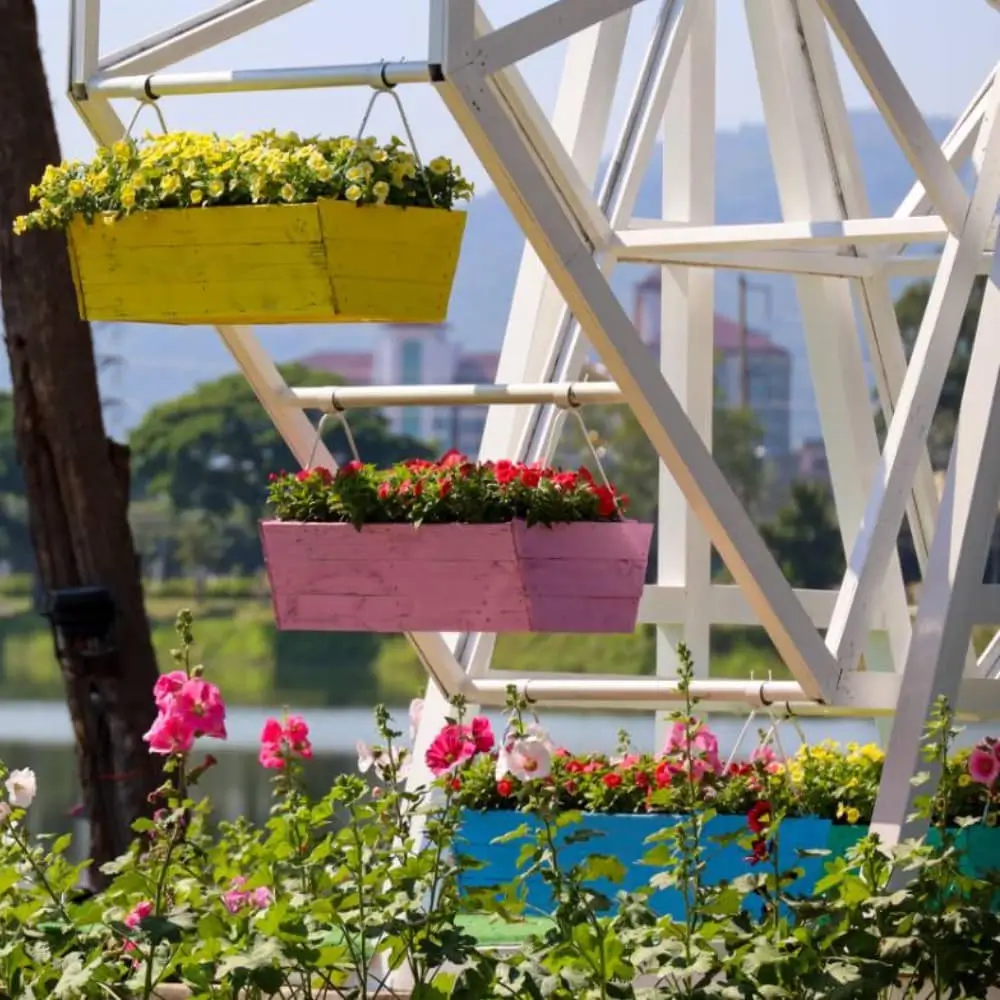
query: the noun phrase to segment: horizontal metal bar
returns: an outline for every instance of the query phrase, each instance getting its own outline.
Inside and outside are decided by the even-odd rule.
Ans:
[[[678,682],[669,678],[627,677],[616,678],[568,675],[562,678],[525,676],[511,672],[509,678],[498,676],[501,672],[492,670],[485,678],[465,678],[460,691],[470,700],[485,707],[505,705],[507,689],[512,685],[533,703],[551,707],[589,709],[608,707],[627,710],[668,708],[685,699]],[[800,685],[795,681],[694,680],[690,692],[697,700],[711,703],[711,711],[737,711],[736,707],[774,707],[775,712],[828,717],[890,717],[895,713],[901,681],[899,674],[852,672],[845,676],[838,694],[838,704],[826,704],[805,698]],[[962,683],[956,711],[959,718],[965,720],[1000,718],[1000,679],[966,678]]]
[[[177,95],[251,92],[363,86],[383,89],[401,84],[426,83],[433,79],[431,64],[407,61],[310,67],[192,72],[188,73],[157,73],[147,76],[117,76],[100,74],[87,82],[88,92],[110,98],[155,98]]]
[[[446,385],[370,386],[349,387],[331,386],[292,388],[289,404],[305,409],[316,409],[329,411],[396,406],[434,406],[523,405],[550,403],[568,408],[589,404],[613,404],[623,402],[624,398],[618,386],[612,382],[570,383]]]
[[[530,701],[543,701],[550,704],[573,700],[577,704],[627,701],[644,702],[650,707],[659,702],[667,704],[683,701],[686,696],[678,680],[666,678],[598,678],[588,677],[540,678],[512,675],[509,680],[496,678],[495,673],[493,677],[469,679],[466,686],[475,702],[485,705],[504,704],[509,686],[513,685]],[[746,705],[762,707],[768,704],[806,700],[800,685],[793,681],[693,680],[690,687],[690,695],[702,701],[742,702]]]

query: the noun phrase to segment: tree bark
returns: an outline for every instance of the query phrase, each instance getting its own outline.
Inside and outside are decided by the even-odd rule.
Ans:
[[[13,219],[29,210],[28,188],[39,181],[46,165],[62,160],[38,42],[36,14],[32,0],[0,0],[0,290],[12,376],[15,411],[14,436],[25,482],[38,574],[46,591],[83,586],[106,587],[117,606],[111,646],[98,651],[63,643],[60,659],[77,747],[80,781],[90,821],[94,882],[100,885],[99,865],[121,853],[131,839],[130,824],[149,810],[148,797],[163,778],[159,762],[149,754],[141,738],[156,714],[151,692],[158,673],[143,598],[140,570],[128,519],[128,450],[108,439],[104,427],[91,329],[78,315],[65,235],[56,231],[13,236]]]

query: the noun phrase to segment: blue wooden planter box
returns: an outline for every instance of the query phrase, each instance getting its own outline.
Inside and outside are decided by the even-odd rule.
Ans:
[[[641,862],[652,846],[645,843],[648,837],[678,822],[680,817],[665,815],[625,815],[585,814],[581,823],[558,830],[559,861],[567,867],[585,860],[589,855],[609,855],[618,859],[627,871],[620,886],[601,879],[588,885],[612,898],[618,890],[634,891],[646,886],[659,869]],[[534,831],[540,823],[528,814],[510,811],[464,812],[457,850],[483,864],[483,868],[463,874],[462,884],[469,889],[503,885],[523,878],[516,862],[527,840],[519,839],[497,845],[492,841],[526,824]],[[824,857],[798,857],[801,850],[827,850],[832,824],[827,820],[804,818],[784,820],[781,829],[779,861],[782,869],[801,868],[804,874],[789,887],[792,893],[807,896],[824,873]],[[745,816],[716,816],[706,825],[702,856],[705,866],[704,878],[709,885],[731,880],[754,870],[746,861],[747,849],[736,843],[720,845],[709,839],[749,834]],[[527,905],[536,911],[551,912],[553,906],[550,890],[537,873],[526,879]],[[660,915],[683,916],[682,899],[675,889],[657,891],[651,898],[651,905]],[[582,829],[598,834],[585,842],[563,844],[565,836]],[[747,898],[744,905],[751,913],[760,909],[759,900]]]
[[[989,827],[976,825],[955,830],[956,846],[962,855],[960,866],[965,875],[981,877],[1000,871],[1000,827]],[[829,848],[834,856],[842,857],[869,832],[869,827],[865,826],[833,825],[830,832]],[[934,845],[940,844],[940,834],[935,828],[928,832],[927,843]]]

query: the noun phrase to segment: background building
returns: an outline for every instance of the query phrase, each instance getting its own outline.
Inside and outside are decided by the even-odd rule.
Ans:
[[[767,458],[779,466],[785,466],[792,447],[792,357],[790,352],[759,331],[748,329],[746,357],[749,392],[748,403],[761,425]],[[718,405],[732,407],[741,406],[742,369],[741,330],[739,324],[729,318],[716,314],[714,323],[715,367],[715,383]],[[658,358],[661,332],[660,271],[656,269],[635,286],[633,318],[642,339]]]

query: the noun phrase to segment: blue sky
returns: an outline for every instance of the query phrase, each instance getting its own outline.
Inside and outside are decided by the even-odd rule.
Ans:
[[[189,60],[177,69],[223,69],[347,63],[427,56],[427,0],[369,0],[369,4],[334,0],[316,0],[311,4],[234,41]],[[1000,16],[982,0],[862,0],[862,5],[921,108],[928,114],[956,115],[1000,56]],[[272,127],[308,133],[339,134],[356,130],[368,95],[353,89],[271,94],[176,97],[161,101],[169,127],[236,132]],[[722,129],[760,120],[760,106],[740,0],[719,0],[719,124]],[[92,147],[91,139],[64,96],[68,29],[67,0],[37,0],[43,49],[65,156],[85,157]],[[171,0],[171,4],[137,0],[103,0],[102,52],[106,54],[211,6],[209,0]],[[421,150],[427,157],[444,153],[458,159],[483,190],[489,182],[432,89],[418,86],[401,90]],[[534,57],[521,67],[544,108],[552,108],[565,48],[558,46]],[[658,3],[648,0],[637,8],[626,64],[628,79],[617,98],[620,119]],[[485,8],[496,24],[541,6],[540,0],[486,0]],[[843,59],[847,103],[853,108],[871,107],[867,93]],[[387,100],[372,121],[376,132],[399,131]],[[121,115],[128,121],[134,106],[122,101]],[[377,10],[377,17],[363,18],[367,9]],[[150,113],[147,127],[155,128],[155,119]]]

